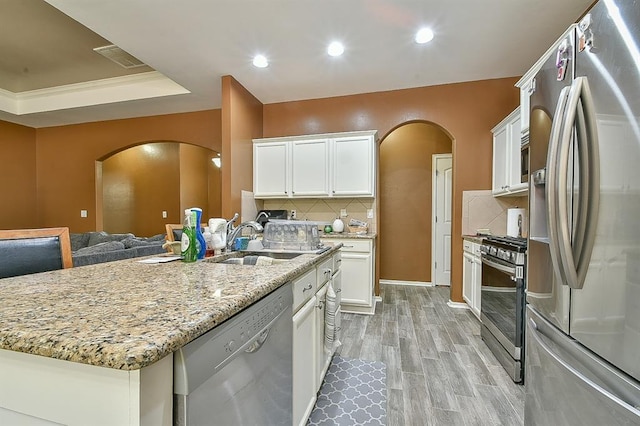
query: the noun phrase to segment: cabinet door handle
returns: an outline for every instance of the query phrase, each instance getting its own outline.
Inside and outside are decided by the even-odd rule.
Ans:
[[[312,287],[312,284],[310,284],[306,287],[302,289],[303,293],[307,291],[312,289],[313,285]]]
[[[342,259],[339,259],[335,262],[337,263],[341,263],[342,261]]]
[[[337,290],[336,288],[335,293],[339,293],[343,290],[340,288],[338,289]]]
[[[354,248],[354,246],[352,245],[343,245],[343,248]]]
[[[321,310],[324,308],[324,303],[326,302],[322,301],[319,301],[318,305],[316,305],[317,308]]]

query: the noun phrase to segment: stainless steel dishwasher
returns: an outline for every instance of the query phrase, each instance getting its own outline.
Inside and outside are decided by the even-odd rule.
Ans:
[[[289,282],[176,352],[174,356],[174,426],[243,425],[290,425],[292,420],[292,290]]]

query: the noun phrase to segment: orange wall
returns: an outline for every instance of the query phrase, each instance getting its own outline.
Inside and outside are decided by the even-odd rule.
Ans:
[[[207,224],[209,218],[219,216],[219,210],[214,212],[210,211],[210,205],[209,200],[212,195],[210,191],[209,182],[211,173],[219,174],[219,171],[210,160],[215,153],[204,148],[192,145],[180,144],[180,204],[182,213],[187,208],[194,207],[198,207],[202,209],[202,222]],[[174,223],[181,223],[180,219],[179,221]]]
[[[241,190],[253,191],[253,148],[252,139],[262,137],[263,119],[263,105],[235,79],[230,76],[223,76],[222,81],[222,181],[222,211],[223,217],[230,218],[235,213],[241,213]]]
[[[11,123],[0,121],[0,157],[2,165],[0,169],[0,197],[2,201],[2,208],[0,208],[0,229],[15,229],[32,227],[36,223],[37,211],[36,198],[35,129]]]
[[[431,282],[432,197],[432,154],[451,153],[452,142],[449,136],[440,128],[430,123],[418,122],[404,125],[392,131],[382,142],[380,146],[379,178],[380,188],[378,199],[380,207],[379,229],[380,251],[380,278],[390,280]]]
[[[454,180],[453,186],[452,269],[451,299],[462,303],[462,239],[455,236],[461,236],[462,190],[488,189],[491,185],[492,139],[490,130],[519,104],[519,91],[514,86],[516,78],[499,79],[390,91],[322,99],[264,105],[264,137],[375,129],[379,132],[381,139],[389,132],[400,124],[415,120],[423,120],[435,123],[447,131],[453,138],[453,158]]]
[[[165,226],[167,222],[180,223],[179,206],[180,182],[180,144],[172,142],[160,142],[136,146],[117,153],[102,162],[103,214],[103,230],[113,233],[132,233],[138,236],[151,236],[165,232]],[[168,219],[162,218],[162,210],[168,211]]]
[[[100,122],[36,129],[36,167],[38,178],[36,191],[37,196],[38,216],[31,226],[47,227],[56,226],[69,226],[72,232],[83,232],[96,230],[96,161],[104,158],[117,151],[142,143],[152,141],[179,141],[201,146],[220,152],[221,148],[221,110],[209,110],[205,111]],[[80,218],[80,209],[88,209],[88,218]],[[179,222],[181,218],[168,218]]]

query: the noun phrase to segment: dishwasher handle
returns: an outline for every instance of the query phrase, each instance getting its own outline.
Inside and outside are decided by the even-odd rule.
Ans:
[[[261,332],[255,339],[245,350],[246,353],[254,353],[260,349],[266,341],[269,335],[270,328],[267,328],[267,329]]]

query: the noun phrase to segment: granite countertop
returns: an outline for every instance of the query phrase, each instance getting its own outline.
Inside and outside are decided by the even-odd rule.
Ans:
[[[348,238],[355,239],[375,239],[377,235],[376,233],[358,234],[345,232],[341,233],[335,233],[333,232],[328,234],[320,231],[320,238],[327,239],[350,239]]]
[[[140,263],[138,258],[9,278],[0,279],[0,349],[4,349],[121,370],[136,370],[151,364],[180,348],[339,250],[339,244],[321,254],[303,254],[287,262],[266,266],[249,266],[214,263],[213,258],[189,264],[178,261],[154,264]]]

